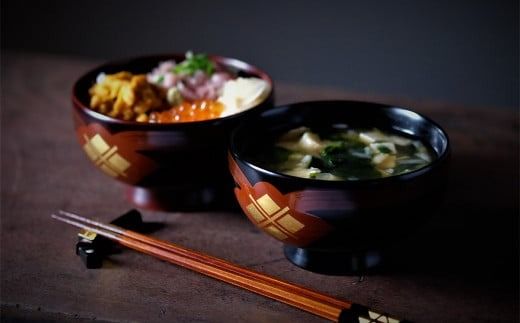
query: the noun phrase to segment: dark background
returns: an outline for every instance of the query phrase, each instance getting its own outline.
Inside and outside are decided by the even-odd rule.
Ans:
[[[518,1],[292,1],[50,1],[2,0],[2,49],[44,52],[89,57],[103,60],[150,53],[192,50],[236,57],[254,64],[270,72],[276,81],[335,87],[363,95],[454,103],[470,106],[484,106],[518,108],[519,102],[519,60]]]

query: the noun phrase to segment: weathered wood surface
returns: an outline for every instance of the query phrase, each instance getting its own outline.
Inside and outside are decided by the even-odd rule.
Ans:
[[[1,111],[1,320],[119,321],[290,322],[320,322],[317,317],[189,271],[128,250],[114,256],[100,270],[86,270],[74,253],[75,229],[51,220],[49,215],[61,208],[108,221],[130,208],[122,193],[123,187],[94,168],[81,150],[73,133],[70,98],[71,87],[76,77],[96,64],[92,61],[52,56],[9,52],[2,54]],[[279,243],[256,230],[239,212],[216,212],[168,213],[144,211],[145,219],[166,224],[155,236],[342,298],[418,322],[513,322],[518,320],[518,264],[519,124],[518,111],[499,109],[473,109],[443,104],[403,101],[392,103],[409,105],[440,123],[449,132],[453,148],[450,184],[439,212],[404,245],[397,265],[383,272],[365,277],[320,275],[299,269],[285,260]],[[276,83],[277,103],[322,99],[349,99],[382,101],[386,98],[361,96],[339,90]]]

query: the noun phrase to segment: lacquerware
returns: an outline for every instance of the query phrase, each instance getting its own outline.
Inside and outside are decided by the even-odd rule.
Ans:
[[[127,184],[127,197],[136,206],[154,209],[171,210],[212,207],[226,203],[227,193],[232,186],[230,177],[226,170],[226,153],[231,131],[242,121],[272,106],[273,100],[273,84],[271,78],[263,71],[247,63],[236,59],[210,55],[210,59],[241,76],[254,76],[266,80],[271,86],[271,92],[267,99],[255,107],[237,114],[222,118],[187,123],[165,124],[144,123],[115,119],[89,109],[89,88],[95,83],[97,75],[102,72],[107,74],[123,71],[135,73],[147,73],[163,61],[173,59],[178,62],[184,60],[184,55],[172,54],[141,57],[104,64],[89,71],[78,79],[73,88],[72,96],[74,124],[77,137],[81,147],[96,167],[112,178]]]
[[[373,103],[345,101],[322,101],[297,103],[278,107],[264,112],[256,119],[247,121],[233,132],[229,155],[229,167],[236,184],[235,195],[244,212],[253,224],[266,233],[283,243],[286,257],[293,263],[308,270],[325,273],[336,274],[367,271],[380,265],[384,257],[385,248],[407,236],[434,211],[442,195],[447,179],[447,169],[450,152],[448,135],[438,124],[424,116],[405,108]],[[432,147],[438,158],[425,167],[405,174],[376,179],[349,181],[328,181],[293,177],[262,168],[251,159],[251,150],[272,140],[285,131],[301,126],[322,127],[340,123],[359,128],[375,128],[400,134],[422,141]]]

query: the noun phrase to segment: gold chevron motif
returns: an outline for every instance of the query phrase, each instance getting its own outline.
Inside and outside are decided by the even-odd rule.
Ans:
[[[90,159],[103,171],[110,176],[115,177],[121,176],[125,177],[128,175],[124,172],[131,166],[131,163],[119,154],[117,146],[110,146],[98,133],[91,138],[84,134],[85,143],[83,149]]]
[[[257,223],[258,227],[262,228],[271,235],[280,240],[284,240],[290,237],[296,239],[296,233],[305,227],[305,225],[299,221],[289,213],[290,209],[287,207],[282,208],[267,194],[262,195],[259,199],[254,199],[250,193],[249,198],[251,203],[246,206],[246,209],[249,214]]]

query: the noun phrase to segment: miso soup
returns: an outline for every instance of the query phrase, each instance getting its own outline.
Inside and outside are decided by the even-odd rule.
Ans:
[[[342,126],[328,129],[312,130],[306,127],[295,128],[281,135],[266,151],[262,149],[255,158],[263,167],[289,175],[305,178],[324,180],[357,180],[372,179],[403,174],[423,167],[430,163],[435,157],[434,152],[420,141],[395,134],[384,132],[378,129],[352,129]]]

